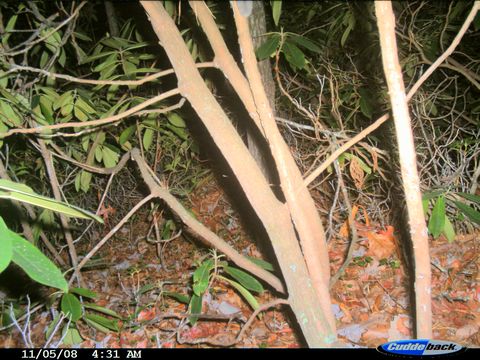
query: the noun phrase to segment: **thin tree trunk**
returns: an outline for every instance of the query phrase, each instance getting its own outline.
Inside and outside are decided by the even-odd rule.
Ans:
[[[411,123],[401,68],[399,60],[395,34],[395,19],[391,1],[375,1],[375,7],[380,37],[383,65],[389,91],[396,131],[403,184],[406,199],[411,237],[413,245],[413,250],[415,273],[416,333],[417,338],[432,338],[431,290],[431,278],[430,257],[428,239],[428,234],[423,211],[419,177],[417,171],[416,154]]]

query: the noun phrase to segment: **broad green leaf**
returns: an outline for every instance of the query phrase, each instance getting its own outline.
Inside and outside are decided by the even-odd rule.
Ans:
[[[217,277],[227,282],[233,286],[241,294],[254,310],[258,309],[259,307],[258,301],[256,299],[250,292],[241,285],[238,283],[230,279],[226,278],[222,276]]]
[[[75,184],[75,189],[78,193],[80,191],[81,187],[81,173],[78,173],[75,177],[74,186]]]
[[[149,150],[149,149],[152,144],[153,140],[154,132],[152,129],[148,128],[146,129],[145,129],[143,137],[143,146],[145,150]]]
[[[103,332],[107,333],[110,331],[119,331],[119,325],[117,320],[108,319],[102,316],[94,314],[86,314],[84,317],[85,321],[90,325]]]
[[[190,297],[187,295],[175,292],[166,291],[162,293],[166,296],[172,297],[181,303],[188,304],[190,301]]]
[[[83,297],[89,298],[93,299],[97,297],[97,294],[89,289],[83,288],[73,287],[75,288],[70,288],[69,291],[70,293],[74,293]]]
[[[289,34],[288,36],[289,40],[290,40],[296,43],[296,44],[309,50],[316,53],[321,53],[322,51],[320,47],[314,42],[303,36],[295,34]]]
[[[0,179],[0,189],[3,190],[9,191],[20,192],[28,194],[35,194],[34,190],[30,187],[22,183],[19,183],[4,179]]]
[[[42,115],[44,115],[45,120],[50,124],[53,124],[54,120],[53,114],[52,103],[47,97],[43,96],[41,96],[39,102],[39,104],[41,109]]]
[[[362,96],[360,99],[360,109],[363,115],[364,115],[368,118],[371,119],[373,114],[373,108],[372,108],[370,103],[369,100]]]
[[[89,114],[95,114],[96,112],[90,104],[86,101],[80,97],[78,97],[75,103],[75,106],[80,108],[84,113]]]
[[[74,109],[74,104],[72,103],[65,103],[67,104],[63,105],[60,112],[62,116],[67,116],[71,114]]]
[[[263,287],[259,281],[249,274],[239,269],[228,266],[227,265],[224,269],[227,274],[228,274],[240,283],[244,287],[249,290],[256,291],[254,292],[261,293],[264,291]]]
[[[443,233],[447,239],[449,243],[452,243],[454,240],[456,235],[455,232],[454,228],[452,224],[448,218],[448,216],[445,216],[445,223],[443,231]]]
[[[6,269],[12,259],[13,252],[12,239],[11,241],[10,231],[6,225],[2,217],[0,217],[0,273]]]
[[[445,210],[445,198],[441,195],[437,200],[432,211],[430,219],[428,225],[429,232],[431,233],[434,238],[438,238],[444,229],[446,215]]]
[[[61,272],[52,261],[47,258],[40,250],[14,232],[10,231],[13,252],[12,261],[22,268],[29,277],[38,282],[44,285],[60,289],[64,292],[68,292],[68,285]]]
[[[22,121],[18,114],[15,111],[10,105],[10,104],[4,101],[0,101],[0,119],[5,123],[12,127],[15,126],[20,126],[22,123]]]
[[[61,304],[61,310],[70,318],[72,322],[75,322],[79,320],[82,316],[82,305],[78,298],[74,295],[69,293],[65,293],[62,297]]]
[[[480,204],[480,196],[472,194],[460,192],[457,193],[457,194],[470,201],[474,202],[478,204]]]
[[[103,157],[102,147],[101,146],[97,146],[95,149],[95,160],[100,163],[102,161]]]
[[[6,88],[8,86],[8,82],[9,76],[5,75],[6,73],[5,71],[1,70],[0,71],[0,87]]]
[[[268,271],[274,271],[273,265],[270,263],[264,260],[256,258],[249,256],[246,257],[252,262],[264,269]]]
[[[294,69],[295,68],[303,69],[305,65],[305,58],[304,54],[297,46],[290,42],[287,41],[283,44],[282,51],[285,55],[286,59]]]
[[[424,215],[427,215],[429,208],[429,199],[426,199],[422,198],[422,203],[423,211]]]
[[[84,303],[84,307],[113,317],[120,319],[122,318],[118,313],[113,310],[106,308],[105,307],[90,303]]]
[[[182,118],[182,117],[177,114],[172,112],[167,115],[168,121],[174,126],[180,128],[185,128],[186,126],[185,122]]]
[[[454,201],[454,202],[459,210],[464,214],[473,222],[479,225],[480,225],[480,212],[465,204],[457,201]]]
[[[198,296],[194,294],[193,294],[190,301],[189,308],[189,313],[193,315],[197,314],[201,314],[202,310],[202,300],[203,296]],[[198,316],[190,316],[189,319],[190,323],[194,326],[198,319]]]
[[[257,58],[260,60],[263,60],[269,57],[275,53],[280,43],[281,36],[279,34],[275,34],[270,37],[260,46],[258,48],[256,51]]]
[[[63,339],[63,344],[72,346],[73,345],[77,345],[83,342],[83,339],[77,329],[73,327],[69,327],[65,326],[63,332],[62,331]]]
[[[84,58],[80,64],[81,65],[91,62],[110,55],[115,55],[115,58],[117,53],[116,51],[107,51],[109,52],[104,52],[90,56]]]
[[[115,65],[117,61],[117,54],[115,53],[116,54],[112,54],[101,63],[98,65],[94,67],[93,71],[96,72],[100,72],[106,69],[107,68]]]
[[[175,134],[176,135],[181,139],[183,140],[187,140],[188,139],[188,135],[184,128],[180,128],[172,125],[168,123],[165,127]]]
[[[86,193],[89,189],[92,176],[92,173],[88,172],[89,171],[82,170],[80,174],[80,187],[82,191]]]
[[[53,103],[53,109],[56,110],[60,108],[69,103],[73,103],[73,93],[72,91],[68,91],[64,93],[61,96],[57,97]]]
[[[272,10],[272,14],[275,25],[276,26],[278,26],[279,20],[281,15],[282,5],[282,0],[274,0],[272,1],[271,2]]]
[[[126,143],[135,132],[136,128],[136,126],[134,125],[128,127],[124,130],[122,132],[120,135],[119,140],[119,144],[122,145]]]
[[[9,191],[4,190],[0,185],[0,198],[15,200],[37,206],[57,212],[62,213],[68,216],[89,219],[93,219],[103,224],[103,220],[99,217],[87,211],[72,205],[66,204],[40,195],[27,193],[23,192]]]
[[[74,114],[77,119],[83,122],[88,121],[88,115],[83,112],[80,107],[79,107],[75,105],[74,108]]]
[[[107,146],[103,146],[102,149],[103,157],[103,161],[106,167],[108,168],[116,166],[118,162],[119,158],[119,154],[111,149]]]
[[[193,290],[196,296],[200,296],[207,290],[209,283],[210,276],[210,272],[214,266],[212,259],[208,259],[201,264],[195,271],[193,275]]]

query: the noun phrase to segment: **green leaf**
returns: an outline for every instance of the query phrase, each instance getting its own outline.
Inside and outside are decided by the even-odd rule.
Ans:
[[[241,294],[254,310],[258,309],[259,307],[258,301],[256,299],[250,292],[241,285],[238,283],[230,279],[226,278],[222,276],[217,276],[221,279],[227,282],[233,286]]]
[[[113,310],[91,303],[84,303],[84,307],[113,317],[120,319],[122,319],[122,318],[118,313]]]
[[[10,231],[6,225],[2,217],[0,217],[0,273],[6,269],[12,259],[13,253],[13,249],[12,242],[10,234]]]
[[[470,201],[475,203],[480,204],[480,196],[472,194],[460,192],[457,193],[457,194]]]
[[[348,25],[343,34],[340,41],[341,47],[344,47],[345,43],[354,27],[355,23],[355,20],[352,14],[347,12],[346,17],[344,20],[348,21]]]
[[[10,235],[12,242],[12,248],[13,252],[12,257],[12,261],[22,268],[29,277],[38,282],[44,285],[60,289],[64,292],[68,292],[68,285],[61,272],[52,261],[47,258],[40,250],[14,232],[10,231]]]
[[[104,163],[107,168],[114,167],[118,162],[119,158],[119,154],[111,149],[107,146],[103,146],[102,148],[103,160]]]
[[[351,153],[343,153],[344,157],[349,160],[355,159],[359,165],[365,173],[370,174],[372,173],[372,169],[359,157]]]
[[[360,109],[363,115],[365,115],[367,118],[372,119],[373,111],[373,109],[369,100],[366,98],[362,96],[360,99]]]
[[[64,313],[71,318],[71,321],[74,322],[78,321],[82,316],[82,305],[78,298],[74,295],[69,293],[65,293],[62,297],[61,304],[61,308]]]
[[[77,329],[73,327],[69,327],[65,326],[63,333],[62,331],[63,339],[63,344],[72,346],[73,345],[77,345],[83,342],[83,339]]]
[[[304,54],[297,46],[290,42],[285,42],[282,47],[282,51],[285,55],[286,59],[294,69],[295,68],[303,69],[305,65],[305,58]]]
[[[281,15],[282,5],[282,0],[274,0],[272,1],[271,2],[272,10],[272,14],[275,25],[276,26],[278,26],[279,20]]]
[[[194,294],[193,294],[190,301],[189,308],[189,313],[193,315],[197,314],[201,314],[202,310],[202,297],[204,296],[198,296]],[[189,319],[190,323],[194,326],[198,319],[198,316],[190,316]]]
[[[93,219],[103,223],[103,220],[99,217],[89,212],[78,207],[57,201],[34,193],[32,189],[23,184],[19,184],[3,179],[0,182],[0,198],[3,198],[20,201],[26,203],[55,211],[72,217],[76,217],[88,219]]]
[[[96,112],[90,104],[86,101],[80,97],[78,97],[75,103],[75,106],[80,108],[84,113],[89,114],[95,114]]]
[[[97,297],[97,294],[89,289],[83,288],[73,287],[75,288],[70,288],[69,292],[72,293],[74,293],[83,297],[93,299]]]
[[[208,259],[201,264],[195,271],[193,275],[193,290],[196,296],[201,296],[207,289],[209,284],[210,272],[214,266],[212,259]]]
[[[175,292],[165,291],[163,294],[166,296],[172,297],[181,303],[188,304],[190,301],[190,297],[187,295]]]
[[[256,51],[257,58],[260,60],[263,60],[269,57],[275,53],[280,43],[281,36],[279,34],[275,34],[270,37],[260,46],[258,48]]]
[[[180,128],[185,128],[186,126],[185,121],[176,113],[172,113],[174,112],[167,114],[168,121],[174,126]]]
[[[22,123],[22,121],[18,114],[15,111],[10,105],[10,104],[4,101],[0,101],[0,119],[5,123],[12,127],[15,126],[20,126]]]
[[[444,229],[446,215],[445,210],[445,200],[444,196],[440,196],[437,200],[434,206],[428,225],[429,232],[431,233],[434,238],[438,238]]]
[[[102,316],[94,314],[86,314],[84,317],[85,321],[90,325],[96,328],[96,329],[105,333],[107,333],[110,331],[114,331],[118,332],[119,330],[119,325],[117,320],[108,319]]]
[[[422,198],[422,202],[423,212],[425,216],[427,215],[429,208],[429,199],[426,199]]]
[[[124,145],[130,138],[135,132],[137,126],[133,125],[126,128],[126,129],[121,132],[119,139],[119,143],[120,145]]]
[[[55,330],[59,323],[62,319],[62,315],[61,313],[57,313],[52,322],[48,325],[47,330],[45,334],[45,339],[48,340],[52,334],[54,330]]]
[[[143,145],[145,150],[148,150],[152,144],[153,140],[154,132],[152,129],[148,128],[146,128],[143,137]]]
[[[83,112],[80,107],[79,107],[75,105],[73,109],[74,109],[74,114],[77,119],[83,122],[88,121],[88,115]]]
[[[288,37],[291,41],[296,43],[296,44],[309,50],[316,53],[321,53],[322,51],[321,49],[316,43],[305,37],[297,34],[288,34]]]
[[[89,189],[92,176],[92,175],[90,172],[83,170],[80,173],[80,187],[82,191],[86,193]]]
[[[449,243],[452,243],[454,240],[456,235],[455,232],[454,227],[446,215],[445,217],[445,223],[443,231],[443,233],[447,239]]]
[[[454,201],[454,202],[459,210],[464,214],[473,222],[479,225],[480,225],[480,212],[465,204],[457,201]]]
[[[227,265],[224,269],[227,274],[228,274],[240,283],[244,287],[249,290],[256,291],[254,292],[261,293],[264,291],[263,287],[259,281],[249,274],[242,270],[228,266]]]
[[[116,56],[117,52],[115,51],[107,51],[109,52],[105,52],[101,53],[86,57],[81,61],[80,65],[82,65],[107,56],[111,55],[115,55],[114,59]]]
[[[256,258],[250,256],[246,256],[249,260],[265,270],[273,272],[274,270],[274,268],[272,264],[264,260]]]

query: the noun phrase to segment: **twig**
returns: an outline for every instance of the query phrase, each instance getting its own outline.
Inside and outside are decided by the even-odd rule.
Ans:
[[[346,269],[349,265],[353,257],[353,253],[355,249],[356,244],[358,244],[359,240],[353,216],[352,208],[351,204],[338,161],[337,159],[334,164],[338,179],[338,183],[341,189],[345,202],[346,206],[348,210],[348,224],[350,229],[351,235],[351,239],[345,259],[342,265],[336,273],[332,277],[329,286],[330,290],[338,280],[343,274]]]
[[[54,166],[53,165],[52,155],[46,146],[43,140],[39,139],[38,143],[40,147],[40,151],[43,158],[52,189],[55,200],[62,201],[62,197],[60,191],[60,187]],[[77,267],[78,261],[77,253],[73,241],[73,237],[70,231],[68,218],[63,214],[59,213],[60,220],[68,247],[71,260],[75,275],[78,279],[79,283],[83,286],[83,281],[80,272],[74,269]]]
[[[56,130],[64,128],[95,126],[110,124],[118,125],[118,122],[124,118],[128,117],[145,108],[151,105],[166,99],[166,98],[180,94],[179,88],[175,88],[164,93],[144,101],[144,102],[125,111],[119,114],[96,120],[81,122],[76,122],[60,123],[52,125],[44,125],[31,128],[15,128],[10,130],[5,133],[0,134],[0,139],[19,133],[24,134],[31,134],[40,133],[46,130]]]
[[[45,70],[28,66],[15,65],[10,65],[10,69],[4,74],[4,76],[10,73],[23,71],[37,73],[56,79],[56,78],[76,83],[96,85],[114,85],[125,86],[142,85],[146,83],[171,74],[174,74],[174,70],[170,69],[155,73],[138,80],[101,80],[85,79],[63,74],[50,72]],[[201,68],[216,67],[214,62],[205,62],[196,64],[197,68]]]

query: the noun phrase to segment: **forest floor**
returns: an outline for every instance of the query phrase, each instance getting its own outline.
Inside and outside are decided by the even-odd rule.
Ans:
[[[108,242],[101,251],[101,256],[110,264],[102,268],[84,272],[84,277],[89,288],[99,295],[94,303],[119,312],[125,319],[118,333],[103,333],[83,324],[78,326],[84,340],[79,347],[137,348],[152,347],[206,347],[210,338],[219,341],[234,337],[240,330],[243,323],[252,314],[252,310],[233,288],[222,282],[212,284],[210,295],[204,299],[204,312],[211,313],[210,308],[216,308],[219,317],[241,312],[242,316],[229,320],[215,318],[215,314],[209,319],[201,319],[192,327],[184,323],[188,306],[161,294],[161,290],[188,294],[196,261],[209,253],[207,249],[198,247],[198,242],[184,235],[166,244],[160,258],[155,245],[141,239],[149,230],[150,223],[137,221],[120,230],[115,238]],[[374,347],[391,340],[413,338],[412,320],[409,295],[411,286],[401,256],[393,227],[385,229],[368,222],[357,224],[360,241],[353,258],[342,277],[332,286],[331,293],[339,338],[347,347]],[[443,238],[431,241],[433,325],[435,339],[450,340],[469,347],[480,347],[480,233],[469,235],[459,235],[452,244]],[[203,223],[243,254],[261,258],[262,254],[242,230],[241,222],[217,184],[212,181],[190,195],[192,210]],[[282,308],[272,308],[254,321],[237,347],[300,347],[304,345],[296,333],[291,315]],[[347,227],[343,226],[339,234],[329,242],[332,275],[340,268],[344,260],[348,244]],[[31,316],[31,336],[34,344],[45,344],[45,331],[51,320],[50,312],[43,310]],[[0,347],[24,347],[22,340],[16,329],[0,332]],[[268,290],[257,298],[261,304],[274,299],[274,295]],[[147,286],[151,291],[140,294]]]

